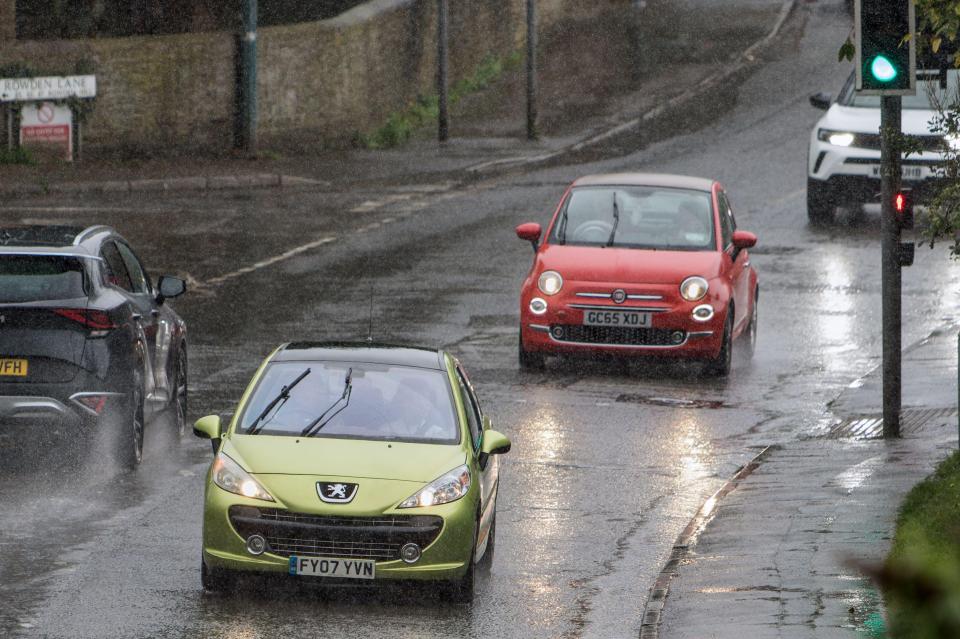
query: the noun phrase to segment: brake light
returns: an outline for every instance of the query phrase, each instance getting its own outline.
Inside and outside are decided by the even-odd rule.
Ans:
[[[82,324],[90,329],[98,331],[109,330],[118,327],[111,319],[108,314],[99,310],[81,309],[61,308],[59,309],[53,309],[53,313]]]
[[[102,413],[107,401],[107,395],[83,395],[75,397],[75,401],[99,415]]]

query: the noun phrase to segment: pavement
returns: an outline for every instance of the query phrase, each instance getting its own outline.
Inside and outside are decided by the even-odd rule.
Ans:
[[[877,369],[832,398],[824,397],[835,419],[808,427],[808,437],[773,442],[706,502],[678,539],[648,597],[640,637],[690,638],[837,637],[867,636],[884,616],[879,594],[855,567],[857,562],[881,562],[890,545],[898,506],[905,494],[957,446],[957,330],[951,327],[907,348],[904,354],[904,434],[897,440],[880,439],[880,375]],[[439,146],[426,129],[400,150],[334,149],[308,153],[270,149],[253,158],[228,154],[199,157],[113,158],[105,154],[75,165],[0,166],[0,197],[15,197],[62,192],[130,192],[266,188],[324,188],[363,181],[468,181],[507,171],[648,144],[681,128],[697,126],[697,108],[716,108],[719,90],[762,62],[768,48],[789,26],[794,0],[736,0],[755,9],[752,36],[738,43],[732,56],[708,48],[645,72],[639,84],[603,97],[602,102],[566,104],[556,97],[578,82],[576,65],[558,64],[558,70],[545,69],[542,79],[544,136],[528,142],[523,135],[522,74],[500,80],[490,95],[469,97],[452,110],[452,140]],[[655,12],[659,3],[653,0],[631,5]],[[586,64],[579,73],[587,77],[597,69]],[[701,0],[685,0],[687,5],[706,4]]]
[[[879,595],[859,567],[881,563],[890,549],[899,504],[914,485],[928,475],[942,459],[958,448],[957,386],[957,326],[938,331],[903,351],[903,387],[902,438],[883,440],[881,415],[882,377],[879,368],[853,383],[828,405],[836,419],[812,428],[810,436],[799,440],[773,443],[707,502],[697,518],[677,542],[647,605],[641,637],[724,639],[879,637],[876,630],[884,626],[884,609]]]

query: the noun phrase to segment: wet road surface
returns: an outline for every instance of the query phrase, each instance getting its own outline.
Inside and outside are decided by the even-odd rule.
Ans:
[[[35,464],[3,469],[0,496],[6,514],[0,535],[0,629],[22,637],[380,637],[486,636],[575,637],[636,636],[648,589],[678,534],[708,495],[766,444],[816,434],[831,418],[825,403],[879,362],[879,219],[869,212],[845,225],[824,231],[807,228],[804,197],[806,138],[818,115],[805,101],[812,91],[838,89],[847,71],[832,60],[846,33],[839,2],[804,5],[793,21],[789,50],[751,76],[713,124],[622,158],[546,169],[464,185],[446,183],[321,190],[295,189],[67,201],[44,197],[3,207],[4,220],[98,222],[116,225],[141,252],[152,273],[188,274],[192,291],[175,305],[190,327],[191,417],[231,411],[255,367],[277,344],[291,340],[365,339],[443,345],[463,361],[496,428],[512,438],[499,497],[497,553],[491,570],[481,575],[474,605],[464,608],[439,603],[429,589],[329,590],[280,582],[255,582],[240,596],[203,595],[198,572],[202,485],[211,452],[205,441],[175,438],[169,421],[155,421],[147,436],[144,465],[135,473],[123,473],[98,461],[98,452],[77,453],[87,461],[69,464],[44,447],[23,452]],[[552,361],[545,372],[521,373],[516,365],[517,289],[530,264],[531,248],[512,234],[516,223],[546,222],[566,184],[580,174],[624,170],[671,172],[717,177],[728,187],[740,228],[756,232],[761,241],[751,254],[761,279],[759,347],[752,363],[737,353],[729,380],[702,379],[694,367]],[[943,251],[918,250],[916,265],[904,273],[904,345],[916,341],[951,318],[960,288]]]

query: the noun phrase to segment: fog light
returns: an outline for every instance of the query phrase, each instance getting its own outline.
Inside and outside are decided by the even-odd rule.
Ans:
[[[246,541],[246,547],[249,553],[256,556],[264,553],[267,549],[267,541],[261,534],[253,534],[248,537]]]
[[[546,301],[541,298],[533,298],[530,302],[529,307],[530,311],[536,315],[542,315],[547,312],[548,306]]]
[[[714,310],[712,306],[708,304],[704,304],[693,309],[692,314],[694,321],[704,322],[708,321],[714,317]]]
[[[559,325],[551,327],[551,333],[554,338],[561,341],[564,337],[565,333],[564,327]]]
[[[673,344],[677,345],[681,344],[684,340],[685,336],[684,332],[680,331],[674,331],[671,335],[671,340]]]
[[[403,545],[400,551],[401,558],[405,563],[412,564],[418,561],[421,555],[421,548],[415,543],[410,542]]]

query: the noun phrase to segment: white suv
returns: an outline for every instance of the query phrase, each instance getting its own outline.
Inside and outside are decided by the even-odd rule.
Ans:
[[[811,134],[808,158],[807,208],[810,224],[824,224],[832,221],[838,206],[857,209],[865,203],[880,201],[880,96],[858,94],[855,90],[855,77],[852,73],[844,85],[836,102],[832,103],[830,94],[819,93],[810,97],[810,104],[827,112],[819,119]],[[941,175],[939,169],[946,146],[943,136],[932,133],[931,128],[936,112],[931,103],[932,97],[954,96],[957,91],[957,73],[952,71],[948,73],[948,88],[940,89],[939,80],[918,80],[916,96],[902,96],[902,131],[917,143],[922,152],[906,155],[902,161],[902,182],[904,187],[913,189],[915,199],[923,200]]]

